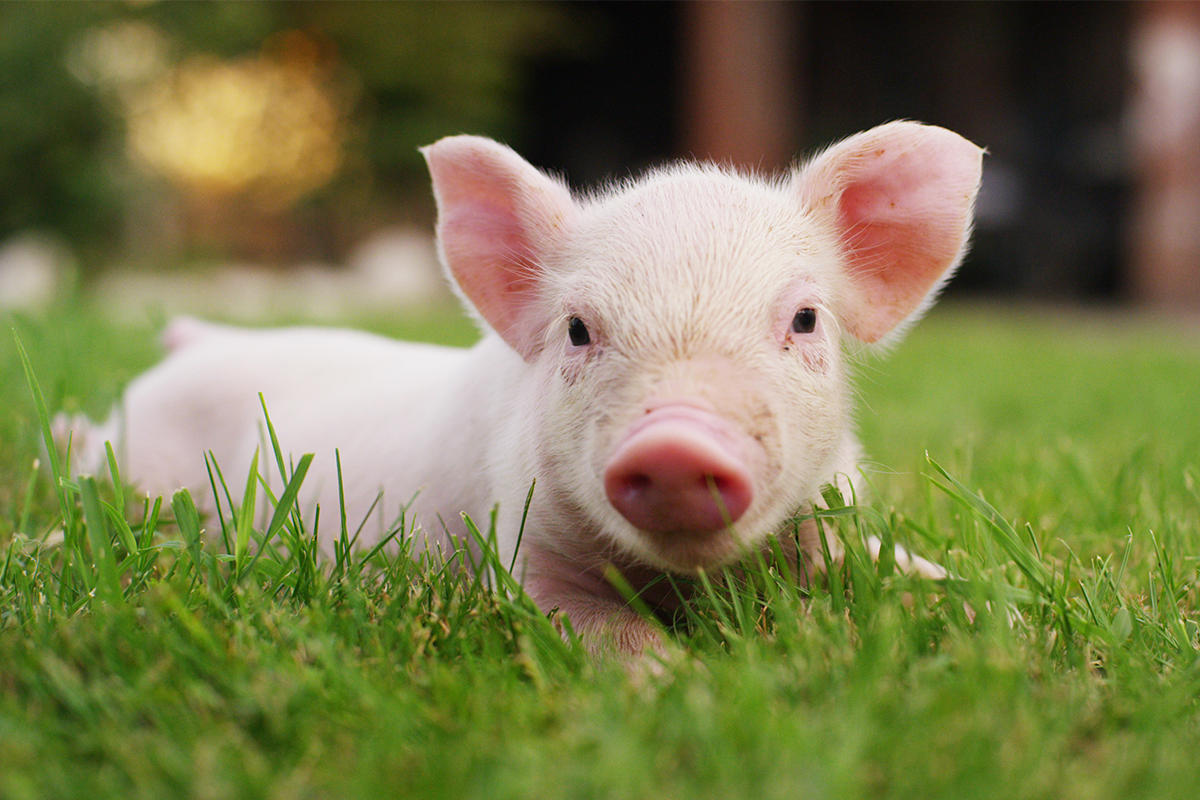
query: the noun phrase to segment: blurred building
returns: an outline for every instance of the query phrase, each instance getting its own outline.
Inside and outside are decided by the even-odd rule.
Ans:
[[[586,9],[605,36],[603,48],[583,59],[542,64],[530,92],[532,153],[583,184],[667,157],[694,155],[771,169],[850,133],[895,118],[919,119],[954,129],[989,149],[974,250],[951,291],[1084,300],[1131,298],[1160,307],[1200,308],[1200,4],[1190,2],[1134,3],[787,3],[696,2],[680,4],[594,4]]]
[[[693,2],[407,3],[334,2],[248,3],[0,4],[0,241],[29,230],[55,232],[90,249],[81,261],[85,270],[106,255],[170,265],[195,255],[276,264],[343,263],[380,226],[404,223],[429,231],[433,210],[418,147],[444,135],[469,132],[494,136],[580,187],[627,175],[667,159],[695,156],[773,171],[825,144],[890,119],[917,119],[954,129],[988,149],[975,246],[951,291],[1060,299],[1134,299],[1154,305],[1200,309],[1200,14],[1197,2],[955,3]]]
[[[1157,13],[1123,3],[789,3],[694,2],[679,4],[587,4],[595,28],[605,31],[603,47],[581,59],[542,63],[530,89],[530,150],[536,159],[586,183],[664,158],[694,155],[772,170],[853,132],[893,119],[916,119],[952,128],[989,149],[975,247],[952,290],[1058,298],[1111,298],[1137,291],[1151,301],[1163,293],[1140,292],[1140,272],[1154,268],[1128,240],[1146,233],[1130,226],[1134,191],[1143,184],[1135,143],[1139,120],[1131,111],[1140,90],[1133,51],[1138,31]],[[1187,280],[1198,283],[1195,266]]]

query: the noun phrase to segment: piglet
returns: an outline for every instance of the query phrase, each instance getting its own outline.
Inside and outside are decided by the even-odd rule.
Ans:
[[[444,547],[465,534],[462,513],[482,522],[497,502],[500,553],[542,609],[563,611],[593,648],[634,653],[656,644],[654,628],[629,609],[605,576],[614,567],[637,589],[666,572],[686,575],[735,563],[812,507],[828,483],[853,481],[861,452],[853,431],[847,352],[894,339],[927,307],[965,253],[981,171],[981,149],[946,129],[896,121],[850,137],[785,176],[767,179],[712,165],[680,163],[584,196],[573,196],[564,183],[537,170],[504,145],[471,135],[446,138],[424,149],[437,202],[439,250],[451,282],[484,331],[481,342],[467,350],[398,342],[358,332],[314,329],[242,330],[182,318],[167,328],[168,358],[133,382],[107,424],[74,433],[83,462],[99,465],[105,439],[115,442],[126,476],[150,493],[169,493],[182,486],[203,497],[209,484],[204,453],[211,451],[225,475],[244,476],[255,451],[264,445],[260,391],[282,443],[292,452],[316,454],[301,497],[306,509],[320,503],[327,521],[339,506],[335,449],[340,455],[350,528],[368,518],[360,544],[381,537],[406,503],[418,546]],[[801,558],[819,567],[820,553],[812,523],[800,527]],[[901,565],[937,578],[940,568],[898,550]],[[537,480],[517,554],[525,495]]]

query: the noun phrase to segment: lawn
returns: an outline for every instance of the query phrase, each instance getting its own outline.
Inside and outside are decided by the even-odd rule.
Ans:
[[[466,574],[382,553],[318,562],[287,502],[269,527],[289,548],[243,548],[251,521],[229,515],[224,541],[201,540],[184,497],[165,498],[160,507],[101,482],[56,483],[39,448],[41,425],[10,328],[20,336],[48,408],[102,413],[127,380],[158,358],[151,326],[117,328],[79,301],[33,317],[5,318],[0,358],[0,798],[373,798],[403,796],[516,798],[865,797],[1195,798],[1200,795],[1200,598],[1197,593],[1200,514],[1200,327],[1114,309],[1086,312],[947,305],[935,311],[886,359],[867,357],[860,367],[860,426],[871,461],[872,496],[822,521],[852,552],[827,584],[802,591],[776,563],[712,579],[672,635],[674,647],[659,671],[590,661],[516,592],[494,593]],[[954,580],[929,584],[864,562],[856,544],[861,531],[898,539],[952,569]],[[364,323],[387,332],[462,342],[466,327],[428,319]],[[226,476],[240,499],[246,476]]]

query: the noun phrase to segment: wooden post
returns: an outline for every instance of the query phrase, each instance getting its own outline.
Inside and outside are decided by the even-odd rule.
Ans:
[[[1131,136],[1137,187],[1131,222],[1130,260],[1131,264],[1131,288],[1136,298],[1149,306],[1177,309],[1200,309],[1200,2],[1155,2],[1138,6],[1132,48],[1135,83],[1131,112]]]
[[[685,155],[771,171],[787,166],[795,156],[800,100],[797,84],[795,5],[784,2],[730,2],[726,0],[693,0],[684,9],[685,102],[683,132]]]

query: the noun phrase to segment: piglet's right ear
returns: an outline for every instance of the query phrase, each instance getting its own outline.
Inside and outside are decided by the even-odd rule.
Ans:
[[[483,137],[454,135],[422,149],[431,174],[438,211],[437,235],[442,259],[460,293],[474,308],[480,317],[528,361],[541,348],[541,334],[530,311],[544,273],[543,256],[548,246],[572,226],[578,209],[566,186],[534,168],[509,148]]]

